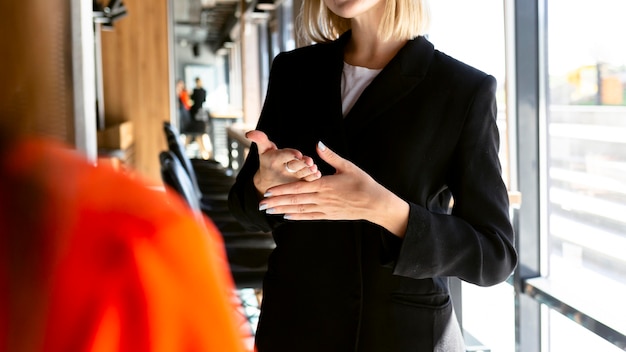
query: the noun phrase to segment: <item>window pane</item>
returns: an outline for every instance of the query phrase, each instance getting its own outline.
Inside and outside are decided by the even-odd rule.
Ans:
[[[623,350],[603,339],[577,324],[568,318],[552,310],[549,315],[550,323],[550,334],[549,345],[550,351],[578,351],[601,352],[618,352]]]
[[[500,150],[500,155],[505,183],[510,186],[508,160],[508,147],[505,90],[505,82],[506,66],[505,57],[504,2],[500,0],[439,0],[428,2],[431,10],[431,24],[428,38],[434,44],[435,48],[447,54],[495,77],[498,83],[497,97],[498,113],[498,126],[501,137]]]
[[[515,352],[515,294],[513,286],[506,282],[487,288],[466,283],[462,284],[463,300],[462,318],[468,350],[475,346],[472,342],[476,340],[483,346],[495,352]]]
[[[626,61],[626,48],[623,44],[626,25],[622,15],[626,12],[626,3],[622,0],[599,0],[592,2],[580,0],[548,0],[548,65],[549,99],[547,115],[547,135],[549,255],[550,278],[557,284],[575,289],[568,290],[581,305],[590,309],[590,314],[619,331],[626,332],[626,320],[613,318],[626,315],[626,308],[613,305],[612,298],[626,297]],[[552,334],[559,331],[555,325]],[[568,350],[556,348],[552,351]],[[568,333],[570,338],[576,334]]]

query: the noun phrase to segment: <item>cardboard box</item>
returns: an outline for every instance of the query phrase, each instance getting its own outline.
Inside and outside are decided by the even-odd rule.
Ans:
[[[132,121],[127,121],[120,124],[108,127],[106,129],[99,131],[97,136],[98,140],[98,148],[109,149],[121,149],[123,150],[128,148],[134,143],[133,126]]]

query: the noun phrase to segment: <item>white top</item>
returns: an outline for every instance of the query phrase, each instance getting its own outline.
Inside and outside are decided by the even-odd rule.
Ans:
[[[346,116],[365,89],[371,82],[383,69],[372,69],[358,66],[354,66],[344,62],[341,85],[342,99],[342,112],[344,117]]]

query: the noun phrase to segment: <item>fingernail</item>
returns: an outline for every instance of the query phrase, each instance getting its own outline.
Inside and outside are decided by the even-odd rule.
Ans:
[[[267,192],[262,196],[267,197],[271,197],[272,195],[272,193],[271,192]]]
[[[326,148],[325,144],[321,141],[318,142],[318,147],[321,151],[325,151],[326,149]]]
[[[268,205],[266,204],[260,204],[259,209],[259,211],[263,211],[267,209],[268,207]]]
[[[276,212],[274,208],[270,208],[266,210],[266,213],[269,214],[274,214]]]
[[[288,214],[286,214],[282,217],[287,220],[291,220],[292,218],[292,216]]]

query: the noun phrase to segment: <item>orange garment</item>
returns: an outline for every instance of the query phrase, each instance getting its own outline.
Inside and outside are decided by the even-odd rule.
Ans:
[[[30,141],[17,146],[0,157],[0,351],[95,351],[244,351],[243,340],[236,320],[233,302],[233,282],[227,268],[225,252],[217,229],[209,221],[204,227],[182,201],[161,191],[149,189],[140,182],[105,166],[93,167],[77,153],[50,141]]]
[[[179,94],[179,98],[183,105],[185,109],[186,110],[190,110],[192,104],[191,103],[191,99],[188,93],[185,89],[184,90],[183,88]]]

